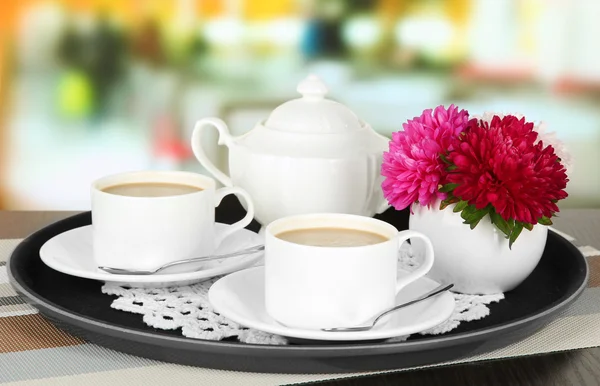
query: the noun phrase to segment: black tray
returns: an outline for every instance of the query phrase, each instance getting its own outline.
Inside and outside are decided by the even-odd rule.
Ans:
[[[587,284],[588,268],[584,257],[571,243],[550,231],[542,259],[532,274],[516,289],[506,294],[505,300],[489,306],[492,314],[482,320],[464,323],[454,330],[441,336],[412,336],[407,342],[393,343],[359,343],[293,344],[285,346],[256,345],[229,341],[211,341],[182,337],[180,330],[170,331],[158,330],[144,324],[140,315],[115,310],[109,307],[114,297],[100,293],[101,282],[64,275],[46,266],[39,258],[39,249],[48,240],[59,233],[92,223],[90,212],[65,219],[40,230],[27,238],[15,249],[7,265],[9,278],[14,288],[48,319],[62,329],[97,344],[123,352],[169,362],[213,368],[245,371],[294,373],[349,372],[393,369],[435,363],[463,357],[480,349],[484,343],[486,349],[504,346],[533,333],[551,320],[558,312],[577,298]],[[243,216],[243,210],[235,198],[229,196],[217,210],[217,221],[231,223]],[[377,217],[396,226],[400,230],[408,228],[408,212],[390,210]],[[249,228],[257,232],[258,224],[254,221]]]

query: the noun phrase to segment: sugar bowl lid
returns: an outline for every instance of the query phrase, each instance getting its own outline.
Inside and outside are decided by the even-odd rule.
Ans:
[[[311,74],[297,85],[297,90],[303,97],[291,100],[274,109],[264,124],[266,128],[282,131],[304,133],[342,134],[362,129],[361,122],[354,112],[341,103],[324,98],[329,90],[325,84],[318,76]]]

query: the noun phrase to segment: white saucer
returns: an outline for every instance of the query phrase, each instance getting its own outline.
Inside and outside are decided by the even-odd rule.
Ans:
[[[50,267],[65,274],[133,287],[160,287],[193,284],[217,276],[233,272],[250,266],[263,256],[263,251],[247,255],[220,260],[206,262],[194,268],[201,268],[201,270],[176,273],[170,273],[166,270],[161,273],[150,275],[117,275],[108,273],[97,268],[93,253],[92,225],[89,225],[64,232],[47,241],[40,249],[41,260]],[[262,237],[251,231],[243,229],[225,238],[215,253],[222,254],[261,244],[265,241]],[[222,232],[230,225],[215,223],[217,233]]]
[[[215,311],[243,326],[287,337],[315,340],[342,341],[354,341],[384,339],[417,333],[433,327],[447,320],[451,315],[455,306],[455,299],[448,291],[435,297],[394,312],[387,323],[381,322],[369,331],[357,332],[328,332],[317,330],[306,330],[287,327],[278,323],[266,313],[264,301],[264,266],[247,269],[228,275],[220,279],[212,285],[209,291],[209,300]],[[398,304],[411,300],[437,287],[439,283],[427,278],[422,278],[410,284],[400,292],[396,299]],[[409,273],[405,271],[399,271],[400,275]]]

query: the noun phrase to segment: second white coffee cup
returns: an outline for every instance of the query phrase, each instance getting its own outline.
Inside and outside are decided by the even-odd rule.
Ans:
[[[283,218],[270,223],[266,228],[265,253],[265,303],[268,314],[278,322],[289,327],[315,329],[361,325],[382,311],[394,306],[397,293],[410,283],[425,275],[432,267],[434,259],[432,244],[425,235],[414,231],[398,231],[395,227],[385,222],[367,217],[343,214],[310,214]],[[311,228],[337,228],[370,232],[383,236],[385,241],[369,245],[345,247],[334,247],[312,246],[290,242],[277,237],[280,233]],[[401,244],[409,238],[421,238],[425,245],[426,253],[423,261],[417,269],[406,276],[398,277],[398,255]]]
[[[139,171],[107,176],[94,182],[91,186],[93,242],[94,257],[98,265],[133,270],[151,270],[170,262],[212,254],[224,238],[248,225],[253,220],[254,210],[251,198],[243,189],[236,187],[216,189],[215,179],[195,173],[174,171]],[[226,231],[215,235],[215,209],[224,197],[230,194],[241,195],[246,202],[247,212],[245,217],[229,227]],[[131,196],[111,193],[108,188],[129,184],[170,184],[197,188],[185,194],[158,196]]]

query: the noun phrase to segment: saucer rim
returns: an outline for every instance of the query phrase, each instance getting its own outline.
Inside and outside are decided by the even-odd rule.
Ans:
[[[119,275],[101,271],[90,271],[72,268],[72,267],[59,262],[47,250],[50,244],[68,233],[83,232],[88,232],[92,230],[92,224],[70,229],[57,235],[48,240],[40,247],[39,256],[43,263],[49,267],[55,270],[68,275],[86,279],[97,280],[109,283],[171,284],[178,282],[196,280],[200,281],[209,279],[218,276],[242,270],[254,263],[264,255],[264,251],[260,251],[249,255],[244,259],[236,263],[230,264],[225,263],[209,269],[196,271],[165,274],[139,275]],[[241,229],[233,234],[240,232],[249,232],[253,234],[253,237],[260,237],[258,234],[247,229]],[[230,226],[230,224],[215,222],[219,225]]]
[[[352,332],[329,332],[317,330],[289,327],[279,324],[274,319],[272,323],[263,320],[251,319],[248,324],[248,319],[239,315],[235,310],[219,308],[219,301],[215,302],[216,297],[215,293],[219,292],[226,285],[227,281],[236,280],[246,277],[256,276],[260,270],[264,270],[264,266],[258,266],[239,270],[221,278],[212,284],[208,292],[208,299],[214,311],[245,327],[290,338],[324,341],[358,341],[386,339],[418,333],[441,324],[450,318],[456,306],[455,298],[447,291],[437,297],[436,301],[444,302],[446,309],[435,315],[443,315],[430,323],[421,323],[418,328],[410,328],[413,324],[402,328],[385,328],[377,330],[372,330]],[[421,277],[417,281],[428,281],[440,285],[429,277]],[[409,272],[402,269],[398,271]]]

